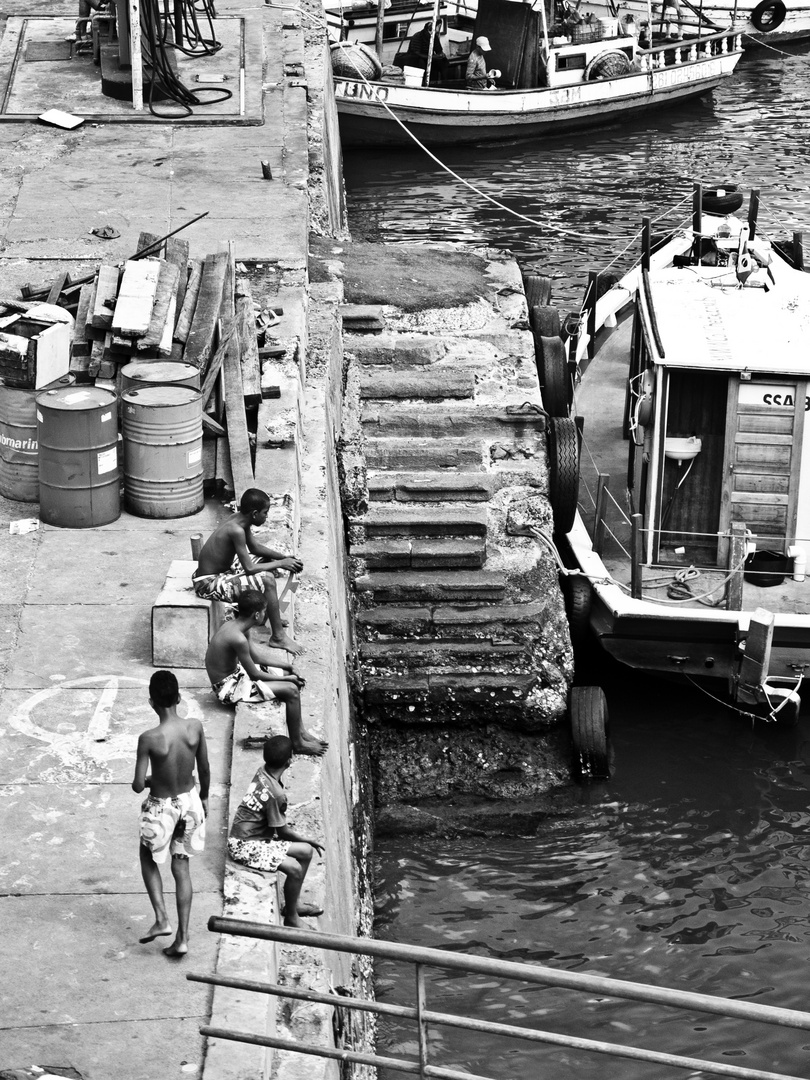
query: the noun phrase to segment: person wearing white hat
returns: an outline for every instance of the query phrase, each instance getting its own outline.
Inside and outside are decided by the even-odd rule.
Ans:
[[[467,89],[476,90],[485,90],[489,88],[489,82],[487,72],[486,53],[491,52],[491,45],[485,36],[476,37],[474,46],[470,53],[466,68],[465,81]]]

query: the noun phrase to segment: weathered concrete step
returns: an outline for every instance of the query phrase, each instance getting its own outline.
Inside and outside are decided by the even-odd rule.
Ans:
[[[345,334],[343,342],[344,352],[352,354],[362,365],[395,365],[399,367],[424,367],[432,364],[441,359],[447,352],[447,346],[445,342],[426,335],[387,334],[383,333],[370,337]]]
[[[476,382],[474,371],[467,369],[442,368],[415,373],[382,370],[363,373],[360,382],[360,397],[365,400],[406,399],[427,399],[438,400],[451,398],[460,399],[473,398]]]
[[[441,703],[450,699],[460,702],[477,704],[488,709],[502,705],[514,706],[522,701],[537,682],[537,674],[511,674],[507,675],[476,673],[443,673],[401,677],[368,676],[364,681],[363,696],[367,704],[388,704],[395,703],[397,707],[410,704]],[[425,719],[417,714],[413,719]]]
[[[487,532],[487,507],[443,507],[439,510],[433,506],[425,507],[419,505],[407,506],[377,504],[371,506],[364,516],[350,519],[350,525],[364,527],[367,538],[389,536],[485,536]]]
[[[415,641],[383,641],[365,642],[360,645],[360,654],[362,658],[380,665],[401,663],[407,666],[418,664],[451,664],[455,666],[492,662],[526,653],[526,645],[516,642],[495,642],[485,639],[461,642],[441,639]]]
[[[375,603],[404,603],[423,600],[441,601],[497,601],[503,597],[506,585],[504,575],[498,572],[474,571],[446,571],[413,571],[369,573],[357,578],[354,583],[356,591],[360,594],[372,594]]]
[[[482,567],[486,559],[486,545],[483,538],[436,538],[428,537],[417,539],[391,538],[383,540],[370,540],[363,544],[351,546],[350,555],[364,559],[367,569],[407,569],[414,568],[437,569],[444,568],[473,569]]]
[[[503,638],[508,627],[509,633],[525,633],[543,625],[548,618],[548,606],[544,601],[524,604],[495,604],[472,608],[458,608],[448,605],[389,605],[357,612],[357,626],[367,639],[382,634],[405,640],[421,637],[451,637],[455,639]]]
[[[367,477],[368,494],[370,501],[396,501],[407,502],[462,501],[469,502],[486,501],[490,498],[497,478],[484,472],[462,472],[443,470],[439,473],[415,472],[371,475]]]
[[[365,405],[361,412],[361,420],[366,437],[385,436],[442,437],[494,434],[502,439],[507,433],[516,439],[527,433],[545,430],[545,418],[538,412],[496,404],[461,404],[453,406],[441,405],[396,403],[387,405]]]
[[[447,468],[483,468],[483,448],[481,438],[412,438],[370,437],[364,443],[367,466],[372,469]]]

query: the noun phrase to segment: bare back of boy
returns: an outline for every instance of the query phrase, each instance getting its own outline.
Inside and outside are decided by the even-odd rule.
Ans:
[[[225,573],[230,569],[237,552],[237,546],[245,546],[245,529],[235,519],[229,519],[218,526],[208,539],[201,550],[198,565],[198,575],[213,575]]]
[[[157,799],[173,798],[192,789],[195,785],[194,770],[197,753],[202,735],[202,727],[199,721],[177,717],[161,724],[142,734],[139,739],[137,765],[146,769],[147,763],[151,768],[150,794]]]
[[[244,657],[246,648],[249,657],[249,643],[246,635],[232,622],[226,622],[219,628],[209,644],[206,654],[205,661],[206,670],[212,685],[219,683],[233,673],[240,661],[240,654]]]

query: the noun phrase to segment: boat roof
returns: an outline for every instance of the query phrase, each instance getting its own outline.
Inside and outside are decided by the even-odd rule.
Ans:
[[[748,247],[755,257],[755,269],[741,287],[734,266],[671,266],[651,271],[649,276],[653,309],[664,354],[660,362],[666,367],[810,376],[810,274],[793,269],[772,250],[769,241],[757,240]]]

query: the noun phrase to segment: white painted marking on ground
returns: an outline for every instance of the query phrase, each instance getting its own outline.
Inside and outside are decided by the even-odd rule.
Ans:
[[[113,676],[103,691],[87,729],[88,738],[97,742],[105,741],[108,737],[112,711],[117,695],[119,685],[117,677]]]

